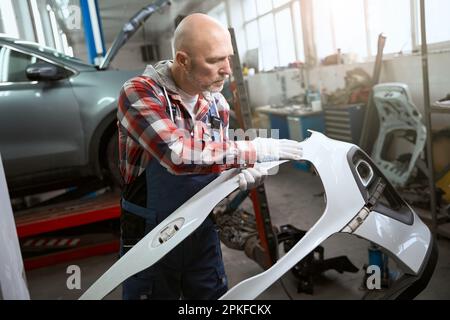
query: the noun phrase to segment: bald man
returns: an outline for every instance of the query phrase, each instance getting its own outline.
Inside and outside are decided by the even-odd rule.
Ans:
[[[228,139],[229,106],[220,92],[231,73],[230,60],[233,53],[229,32],[215,20],[204,14],[192,14],[184,19],[176,29],[174,37],[175,55],[173,61],[162,61],[153,66],[149,65],[142,75],[131,79],[125,83],[120,93],[118,109],[120,168],[124,183],[121,204],[121,256],[125,253],[157,225],[225,170],[231,168],[240,168],[239,183],[242,191],[260,184],[267,173],[253,168],[254,161],[268,161],[282,159],[301,159],[301,146],[297,141],[257,138],[251,141],[232,141]],[[123,285],[123,299],[217,299],[227,291],[227,279],[225,273],[217,228],[209,216],[201,226],[155,265],[126,280]]]

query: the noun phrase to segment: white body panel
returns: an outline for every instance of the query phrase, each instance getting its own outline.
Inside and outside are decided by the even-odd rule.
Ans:
[[[311,162],[320,176],[324,187],[327,199],[326,207],[322,216],[297,244],[269,269],[253,277],[243,281],[224,294],[220,299],[254,299],[330,236],[339,232],[350,232],[374,242],[392,252],[406,266],[409,272],[416,273],[422,265],[431,240],[428,229],[414,213],[414,224],[411,226],[375,212],[369,213],[365,201],[353,174],[347,156],[354,145],[330,139],[322,134],[314,132],[310,138],[302,142],[303,152],[303,159]],[[233,169],[223,173],[179,208],[147,235],[117,262],[84,293],[81,299],[101,299],[128,277],[151,266],[158,261],[173,248],[201,225],[213,208],[225,197],[238,187],[238,169]],[[282,162],[256,164],[270,169],[277,168]],[[366,186],[374,173],[371,168],[367,180],[361,179],[362,184]]]
[[[353,145],[346,143],[338,143],[318,133],[314,133],[311,137],[302,143],[303,147],[303,159],[312,162],[321,178],[327,198],[326,208],[322,216],[297,244],[269,269],[262,273],[243,281],[228,291],[221,299],[254,299],[313,250],[329,237],[343,229],[363,207],[365,203],[351,172],[348,164],[346,155]]]
[[[0,299],[11,300],[29,300],[30,297],[25,277],[25,272],[17,234],[16,227],[10,201],[4,172],[1,157],[0,158],[0,242],[1,246],[0,255]]]
[[[398,221],[385,216],[374,211],[372,211],[367,218],[358,229],[352,233],[373,242],[379,245],[392,253],[402,264],[406,272],[413,274],[418,273],[429,247],[431,239],[431,233],[424,223],[414,213],[414,222],[412,226],[407,225]]]
[[[198,228],[217,204],[224,198],[237,188],[239,179],[237,175],[239,172],[236,168],[223,173],[195,195],[189,200],[163,221],[142,239],[122,257],[83,294],[79,299],[101,299],[125,280],[131,276],[151,266],[163,257],[178,244]],[[269,170],[277,167],[281,162],[271,162],[258,165],[266,167]],[[167,240],[161,244],[159,241],[162,233]],[[172,229],[167,232],[168,227],[171,227],[176,224],[179,231]]]

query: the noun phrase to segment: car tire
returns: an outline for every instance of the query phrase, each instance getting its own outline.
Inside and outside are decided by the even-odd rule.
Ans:
[[[107,145],[106,154],[106,167],[108,176],[111,181],[113,189],[121,188],[122,183],[122,179],[119,168],[119,159],[118,136],[118,131],[115,131],[109,140]]]

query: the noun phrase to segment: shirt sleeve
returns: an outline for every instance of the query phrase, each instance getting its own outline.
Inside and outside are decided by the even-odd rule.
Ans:
[[[142,78],[134,78],[124,84],[120,94],[118,108],[118,117],[119,125],[125,128],[129,136],[141,147],[148,152],[173,174],[216,173],[235,167],[244,167],[256,161],[256,152],[251,142],[238,143],[226,139],[222,142],[207,141],[193,137],[188,131],[180,129],[172,121],[166,112],[167,103],[164,95],[158,87],[147,80]],[[223,112],[221,116],[225,119],[224,123],[228,123],[229,112]]]

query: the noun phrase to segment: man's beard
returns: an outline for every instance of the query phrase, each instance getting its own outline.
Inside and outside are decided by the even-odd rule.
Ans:
[[[219,87],[219,83],[226,80],[226,77],[220,78],[206,85],[201,83],[201,81],[196,78],[194,74],[194,66],[192,66],[191,70],[187,72],[187,79],[196,87],[202,91],[200,92],[221,92],[223,88],[223,82]]]

